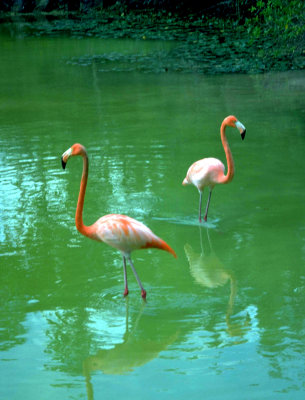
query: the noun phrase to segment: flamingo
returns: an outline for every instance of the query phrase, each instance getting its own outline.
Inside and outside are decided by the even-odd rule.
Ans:
[[[83,145],[76,143],[63,153],[61,160],[63,169],[65,169],[68,159],[73,156],[81,156],[83,159],[83,169],[75,217],[75,223],[78,231],[91,239],[103,242],[117,249],[121,252],[123,259],[124,281],[125,288],[124,292],[124,296],[128,295],[128,289],[126,265],[126,259],[129,263],[141,290],[141,295],[144,300],[146,297],[146,293],[136,271],[130,256],[133,250],[147,248],[158,248],[167,251],[176,257],[174,250],[163,240],[157,236],[146,226],[142,223],[125,215],[113,214],[106,215],[100,218],[93,224],[89,226],[84,225],[82,216],[83,212],[84,201],[88,176],[89,162],[87,152]]]
[[[226,184],[232,181],[234,174],[234,163],[233,158],[225,133],[227,125],[238,129],[241,135],[242,140],[244,140],[246,132],[246,128],[244,126],[236,117],[231,115],[224,119],[221,125],[220,131],[222,144],[226,155],[227,164],[228,170],[226,175],[224,174],[225,168],[224,164],[219,160],[215,158],[204,158],[192,164],[188,170],[185,178],[181,184],[186,185],[192,184],[198,189],[200,197],[199,200],[199,222],[201,222],[202,195],[205,187],[209,186],[209,194],[204,217],[204,221],[207,221],[207,217],[213,188],[217,184]]]

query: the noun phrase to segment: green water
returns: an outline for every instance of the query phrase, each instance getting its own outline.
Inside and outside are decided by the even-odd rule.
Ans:
[[[214,76],[161,73],[142,73],[132,68],[116,68],[115,62],[105,71],[100,63],[80,61],[101,54],[145,54],[150,51],[166,51],[170,43],[130,41],[19,38],[0,35],[0,118],[1,170],[0,178],[1,312],[1,399],[186,399],[304,399],[305,198],[304,183],[305,121],[304,104],[305,74],[300,72],[251,76],[234,75]],[[75,231],[74,217],[82,165],[79,158],[70,160],[65,172],[61,168],[60,157],[75,141],[84,144],[89,152],[90,168],[83,220],[89,225],[106,213],[124,213],[142,221],[174,248],[179,258],[158,250],[143,250],[133,253],[133,260],[147,292],[147,303],[142,301],[137,284],[129,269],[130,295],[125,300],[122,262],[120,254],[104,244],[91,241]],[[234,113],[247,128],[246,138],[242,142],[237,130],[228,128],[228,137],[235,161],[236,173],[232,184],[215,187],[207,224],[198,225],[198,193],[195,188],[181,185],[189,164],[209,155],[225,161],[219,135],[221,120]]]

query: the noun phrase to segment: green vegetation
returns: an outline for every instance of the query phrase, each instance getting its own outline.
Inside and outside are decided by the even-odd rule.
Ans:
[[[250,9],[251,16],[245,19],[245,27],[249,35],[249,44],[256,47],[260,50],[259,55],[275,61],[284,59],[293,66],[293,60],[299,68],[304,68],[305,45],[305,2],[297,0],[258,0]]]
[[[200,2],[192,0],[187,1],[161,0],[127,0],[119,2],[112,0],[3,0],[0,6],[0,20],[9,30],[8,23],[17,20],[24,35],[55,35],[66,34],[79,37],[94,36],[105,38],[122,38],[172,40],[179,41],[181,45],[169,54],[163,55],[167,60],[165,70],[206,73],[238,72],[243,73],[254,73],[275,70],[304,69],[305,65],[305,2],[301,0],[248,0],[206,1],[203,6]]]
[[[273,69],[283,70],[290,69],[304,69],[305,61],[305,2],[298,0],[258,0],[248,9],[249,13],[244,19],[244,26],[241,28],[245,29],[248,35],[248,43],[250,47],[257,50],[257,58],[262,64],[266,70]]]
[[[261,38],[263,36],[270,36],[274,38],[281,38],[286,41],[302,38],[305,32],[305,4],[303,1],[295,0],[266,0],[268,1],[259,0],[250,8],[251,16],[250,18],[246,18],[246,25],[253,40]]]

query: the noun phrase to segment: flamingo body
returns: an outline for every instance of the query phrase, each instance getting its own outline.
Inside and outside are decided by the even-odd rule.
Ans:
[[[113,214],[109,214],[98,219],[94,225],[95,234],[95,238],[119,250],[123,255],[128,256],[133,250],[148,248],[158,248],[169,252],[175,255],[174,251],[161,239],[157,236],[144,224],[132,218],[125,215]]]
[[[185,178],[183,182],[183,185],[193,184],[200,192],[206,187],[213,188],[221,179],[224,174],[225,168],[224,164],[219,160],[215,158],[204,158],[194,163],[190,166],[188,170]]]
[[[228,116],[223,121],[220,128],[221,140],[226,156],[228,170],[225,176],[225,166],[220,160],[211,157],[202,159],[194,163],[190,166],[182,183],[184,185],[193,184],[198,190],[200,195],[199,202],[199,222],[201,222],[201,216],[202,194],[205,187],[209,187],[209,195],[205,212],[204,219],[206,222],[212,191],[216,184],[225,184],[231,182],[234,176],[234,163],[233,158],[226,136],[225,131],[227,126],[234,127],[239,130],[242,140],[245,137],[246,129],[242,123],[234,116]]]
[[[75,222],[77,230],[82,234],[94,240],[103,242],[119,250],[123,257],[124,279],[125,285],[124,296],[128,294],[126,263],[127,258],[141,290],[142,297],[146,299],[146,292],[144,289],[130,257],[131,252],[137,249],[148,248],[156,248],[164,250],[176,257],[174,250],[163,240],[157,236],[146,226],[142,223],[125,215],[113,214],[106,215],[100,218],[93,224],[89,226],[84,225],[82,217],[88,174],[89,163],[86,148],[80,144],[76,143],[62,155],[62,167],[65,169],[68,159],[73,156],[81,156],[83,159],[83,169],[78,200],[75,217]]]

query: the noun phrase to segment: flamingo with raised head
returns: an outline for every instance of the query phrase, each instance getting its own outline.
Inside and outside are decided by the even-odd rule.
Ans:
[[[241,135],[242,141],[244,138],[246,133],[246,129],[242,123],[234,116],[228,116],[223,121],[221,125],[220,131],[222,144],[226,155],[227,165],[228,170],[226,175],[224,174],[225,168],[224,164],[219,160],[215,158],[204,158],[192,164],[188,170],[185,178],[181,184],[186,185],[192,184],[198,189],[200,197],[199,200],[199,222],[201,222],[202,194],[205,187],[209,186],[209,194],[204,217],[206,222],[213,188],[217,184],[226,184],[232,181],[234,174],[234,163],[232,154],[225,133],[227,126],[237,128]]]
[[[125,215],[113,214],[106,215],[100,218],[93,224],[89,226],[84,225],[83,220],[83,211],[84,201],[88,177],[89,162],[87,152],[83,145],[77,143],[64,152],[61,159],[63,169],[65,169],[68,159],[73,156],[81,156],[83,159],[83,169],[75,217],[75,222],[77,230],[82,234],[94,240],[103,242],[117,249],[121,252],[123,259],[124,281],[125,287],[124,296],[128,295],[128,289],[126,265],[126,258],[129,263],[141,290],[142,299],[146,299],[146,293],[136,271],[130,256],[132,251],[137,249],[152,248],[158,248],[167,251],[176,257],[174,250],[163,240],[157,236],[146,226],[142,223]]]

